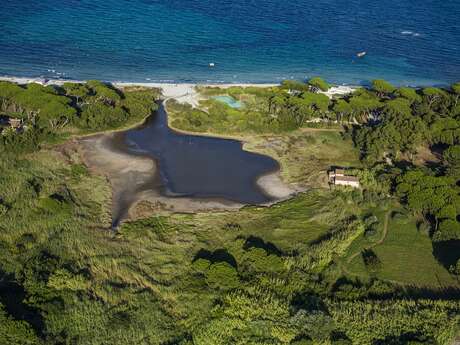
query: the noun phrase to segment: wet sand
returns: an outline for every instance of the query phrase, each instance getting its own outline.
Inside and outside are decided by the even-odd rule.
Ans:
[[[161,181],[157,161],[149,156],[141,154],[134,154],[128,149],[123,132],[113,132],[81,138],[79,141],[84,162],[93,172],[106,176],[112,185],[112,208],[113,226],[116,227],[121,221],[156,214],[175,212],[189,213],[209,211],[236,210],[246,205],[245,204],[220,198],[207,198],[180,196],[167,191]],[[284,183],[280,177],[279,170],[259,176],[254,182],[270,200],[259,205],[270,205],[293,196],[297,191]]]
[[[259,187],[269,196],[276,202],[287,199],[293,196],[298,190],[294,188],[283,182],[280,176],[280,172],[276,171],[262,176],[258,178],[256,182]]]
[[[114,228],[123,220],[136,217],[139,212],[134,209],[138,203],[147,201],[150,205],[151,211],[156,213],[169,212],[182,212],[187,213],[203,211],[224,210],[233,210],[241,208],[243,204],[216,198],[205,199],[201,198],[179,197],[172,195],[164,195],[163,186],[159,178],[157,164],[153,159],[144,156],[128,154],[115,144],[118,133],[107,133],[84,138],[80,140],[82,155],[85,164],[94,172],[106,176],[112,185],[112,214]]]

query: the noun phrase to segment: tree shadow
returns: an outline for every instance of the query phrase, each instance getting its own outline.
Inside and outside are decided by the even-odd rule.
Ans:
[[[301,309],[310,312],[317,311],[328,312],[327,306],[318,295],[302,293],[298,293],[293,296],[291,303],[291,307],[296,311]]]
[[[339,342],[342,344],[351,344],[351,342],[344,332],[338,331],[333,331],[330,337],[333,343],[335,342]]]
[[[284,254],[283,253],[277,246],[270,242],[265,242],[262,238],[250,235],[246,240],[243,246],[243,250],[248,250],[252,248],[260,248],[265,250],[268,254],[273,255],[281,256]]]
[[[405,345],[414,342],[422,344],[430,345],[435,344],[434,340],[425,336],[421,334],[413,333],[407,333],[403,334],[398,337],[394,336],[390,336],[383,339],[379,339],[373,342],[374,345]]]
[[[204,249],[200,249],[195,256],[193,260],[194,261],[198,260],[199,259],[204,259],[209,261],[212,263],[225,262],[234,267],[235,268],[237,268],[237,262],[235,258],[225,249],[221,248],[216,250],[212,252],[208,250]]]
[[[15,319],[25,321],[30,324],[37,334],[42,337],[44,336],[45,323],[42,316],[38,310],[31,307],[24,303],[26,296],[27,298],[25,289],[15,281],[13,276],[0,271],[0,301],[5,307],[6,312]]]
[[[404,296],[409,296],[412,298],[428,299],[435,300],[451,300],[456,301],[460,299],[460,289],[455,287],[443,287],[438,289],[417,287],[413,286],[408,286],[410,287],[405,287],[401,289],[400,294]]]
[[[433,255],[437,260],[440,263],[448,270],[451,266],[455,266],[457,262],[460,258],[460,240],[449,240],[451,241],[433,242]]]
[[[374,269],[381,264],[379,259],[375,253],[372,249],[364,249],[361,251],[361,255],[365,265],[368,268],[374,268]]]
[[[395,167],[400,169],[404,171],[415,168],[415,165],[411,162],[407,160],[398,160],[400,161],[395,161],[394,164]]]

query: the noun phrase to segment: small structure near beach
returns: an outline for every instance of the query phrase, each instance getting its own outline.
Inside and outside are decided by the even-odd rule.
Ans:
[[[4,135],[8,133],[15,132],[22,132],[25,128],[24,124],[22,119],[7,117],[9,116],[0,115],[0,132]]]
[[[211,98],[213,99],[226,104],[232,108],[235,109],[239,109],[243,107],[243,103],[242,102],[235,99],[231,96],[226,95],[223,95],[219,96],[215,96]]]
[[[17,130],[21,128],[23,123],[22,119],[14,118],[9,118],[8,122],[11,128]]]
[[[360,186],[359,180],[356,176],[352,176],[346,175],[346,173],[344,169],[337,168],[330,171],[329,172],[329,182],[333,185],[338,185],[349,186],[355,188],[359,188]]]

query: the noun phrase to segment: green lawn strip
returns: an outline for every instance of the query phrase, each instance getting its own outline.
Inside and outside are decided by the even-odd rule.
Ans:
[[[382,263],[381,267],[378,271],[371,273],[365,266],[361,255],[354,256],[351,262],[345,263],[347,271],[354,275],[365,278],[373,276],[383,279],[397,282],[406,285],[411,285],[419,287],[434,287],[439,288],[458,285],[444,267],[439,264],[433,256],[432,251],[432,245],[429,237],[418,232],[415,222],[415,220],[412,216],[409,220],[398,220],[389,218],[388,233],[384,242],[372,248],[375,253]],[[349,253],[354,253],[361,248],[368,247],[368,243],[363,237],[350,247]]]
[[[431,286],[442,287],[456,285],[455,281],[443,266],[439,264],[433,256],[432,251],[432,244],[429,237],[418,232],[413,218],[406,221],[402,220],[391,220],[389,224],[389,229],[387,238],[383,245],[376,247],[375,251],[378,257],[380,257],[383,265],[381,271],[377,275],[385,279],[396,280],[406,284],[420,286]]]

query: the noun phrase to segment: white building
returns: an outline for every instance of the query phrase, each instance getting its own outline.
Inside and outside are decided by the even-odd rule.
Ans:
[[[331,184],[338,185],[350,186],[354,188],[359,188],[360,186],[359,180],[357,177],[353,176],[349,176],[345,175],[345,170],[343,169],[335,169],[329,172],[329,180]]]

